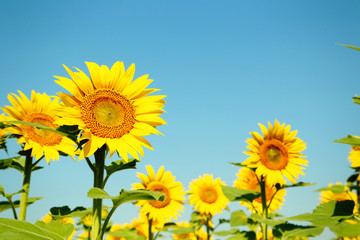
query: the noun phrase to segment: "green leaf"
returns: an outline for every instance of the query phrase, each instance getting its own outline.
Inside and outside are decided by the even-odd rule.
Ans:
[[[299,183],[288,185],[282,185],[282,186],[279,184],[277,184],[274,186],[278,189],[283,189],[288,188],[299,187],[312,186],[317,184],[315,183],[311,183],[297,182]]]
[[[76,135],[70,134],[68,132],[67,127],[73,127],[71,126],[61,126],[56,129],[40,124],[28,122],[22,121],[3,121],[3,122],[15,124],[20,124],[32,126],[37,128],[40,129],[51,131],[57,133],[70,139],[77,143],[77,139]]]
[[[108,232],[107,234],[113,236],[121,238],[122,236],[124,239],[139,240],[144,240],[146,239],[145,236],[141,236],[137,234],[136,230],[131,230],[128,228],[124,228],[126,229],[121,229],[117,231],[112,232]]]
[[[225,236],[232,235],[239,232],[239,230],[234,228],[234,229],[219,231],[213,232],[214,235],[221,236]]]
[[[121,160],[113,161],[109,166],[105,166],[105,168],[107,175],[110,175],[114,173],[115,172],[127,169],[136,169],[136,163],[139,161],[135,159],[129,159],[129,161]]]
[[[0,195],[4,196],[5,198],[5,194],[6,194],[4,189],[2,185],[0,185]]]
[[[25,161],[25,159],[20,156],[16,157],[13,157],[5,159],[1,159],[0,162],[0,170],[3,170],[8,168],[12,168],[17,170],[21,172],[23,172]]]
[[[344,46],[349,48],[354,49],[358,51],[360,51],[360,48],[353,46],[349,45],[339,44],[337,42],[337,45]]]
[[[354,202],[349,200],[343,201],[332,201],[325,203],[319,205],[312,213],[308,213],[302,214],[292,217],[286,218],[287,220],[300,221],[308,221],[312,223],[317,226],[332,226],[338,223],[340,219],[346,218],[350,218],[352,215],[354,206]]]
[[[37,221],[35,224],[35,225],[48,230],[61,236],[62,238],[67,239],[73,233],[74,229],[74,225],[70,223],[64,223],[60,221],[55,221],[53,220],[47,223],[46,223],[42,221]]]
[[[114,205],[119,205],[125,202],[131,201],[142,200],[148,200],[163,201],[165,196],[164,194],[155,192],[154,191],[144,190],[133,190],[127,191],[123,189],[121,190],[120,195],[112,197],[104,190],[99,188],[91,188],[88,193],[88,197],[90,198],[99,199],[112,199]]]
[[[225,240],[256,240],[256,233],[252,231],[242,231],[240,232],[239,232],[228,238]]]
[[[360,236],[360,223],[355,221],[342,221],[340,223],[330,227],[330,230],[334,232],[338,237],[349,237],[351,238]]]
[[[230,218],[230,226],[232,227],[246,225],[248,221],[248,218],[244,211],[240,210],[234,212],[232,212]]]
[[[11,206],[9,202],[7,201],[1,201],[0,204],[0,212],[4,211],[8,209],[11,209]],[[31,205],[32,204],[36,201],[41,199],[44,197],[31,197],[33,198],[28,198],[28,202],[27,205]],[[15,208],[19,207],[20,202],[21,201],[17,200],[13,202]]]
[[[230,201],[244,201],[251,202],[255,199],[259,197],[260,197],[261,194],[255,191],[246,190],[234,188],[235,187],[226,186],[222,186],[222,189],[224,194],[229,200]]]
[[[355,96],[354,98],[353,96],[353,102],[357,104],[360,104],[360,96],[356,95]]]
[[[261,223],[264,223],[272,227],[276,226],[277,225],[282,224],[286,222],[286,220],[280,219],[277,220],[273,219],[265,219],[261,216],[257,214],[252,214],[249,218],[253,220],[254,221]]]
[[[330,191],[334,193],[341,193],[346,192],[345,187],[344,185],[332,185],[334,186],[320,188],[320,189],[315,190],[315,192],[328,191]]]
[[[360,138],[354,137],[350,135],[347,136],[347,137],[339,139],[340,140],[334,140],[334,142],[339,143],[348,144],[354,146],[360,146]]]
[[[189,227],[176,226],[176,228],[172,230],[167,230],[167,232],[170,232],[174,234],[180,235],[184,235],[190,233],[191,233],[195,230],[193,228]]]
[[[25,240],[23,239],[30,240],[67,240],[67,237],[63,237],[62,235],[57,232],[53,232],[53,228],[56,226],[51,226],[50,230],[25,221],[22,221],[11,219],[0,218],[0,239],[5,240]]]
[[[313,237],[321,234],[324,228],[323,227],[307,226],[303,226],[287,223],[283,223],[285,224],[281,224],[274,227],[273,232],[274,236],[278,238],[284,239],[284,240],[293,238],[298,237]]]

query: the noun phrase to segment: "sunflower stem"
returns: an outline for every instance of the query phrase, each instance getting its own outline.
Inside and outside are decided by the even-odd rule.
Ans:
[[[261,191],[261,195],[263,211],[262,216],[263,220],[266,219],[268,219],[268,207],[266,203],[266,191],[265,180],[263,179],[261,179],[259,183],[260,185]],[[261,226],[262,226],[263,238],[264,240],[268,240],[268,226],[266,223],[262,223]]]
[[[210,215],[206,215],[206,226],[207,236],[207,240],[210,240],[210,230],[209,223]]]
[[[152,219],[149,218],[148,225],[149,228],[148,229],[149,240],[153,240],[152,225]]]
[[[108,224],[110,220],[110,219],[118,206],[119,205],[115,206],[111,209],[106,218],[103,224],[100,234],[100,239],[102,239],[106,230]]]
[[[15,208],[15,206],[10,196],[9,198],[7,198],[11,206],[14,217],[14,219],[18,219],[17,214]]]
[[[25,221],[26,219],[26,215],[29,191],[30,189],[30,183],[32,168],[33,167],[31,153],[31,149],[24,152],[26,157],[25,160],[25,164],[23,174],[23,183],[22,187],[23,191],[21,195],[20,204],[19,220]]]
[[[94,175],[94,184],[93,186],[97,188],[103,189],[104,168],[105,166],[106,149],[106,145],[103,145],[102,147],[97,150],[94,154],[95,158]],[[102,239],[101,232],[101,223],[102,203],[102,199],[93,199],[93,208],[92,225],[91,238],[95,240],[100,240]]]

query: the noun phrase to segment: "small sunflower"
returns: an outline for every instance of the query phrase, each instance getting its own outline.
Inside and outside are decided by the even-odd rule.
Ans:
[[[330,190],[322,191],[321,190],[319,199],[321,200],[321,203],[325,203],[333,200],[340,201],[351,200],[355,202],[355,205],[357,205],[357,195],[352,191],[350,191],[348,186],[345,186],[341,183],[336,183],[336,186],[342,186],[344,187],[344,191],[342,192],[334,192]],[[328,187],[330,188],[335,185],[332,184],[329,184]]]
[[[259,182],[255,173],[253,170],[244,167],[238,170],[240,171],[236,174],[237,178],[234,182],[234,187],[240,189],[250,190],[255,191],[261,193]],[[284,200],[284,196],[286,195],[286,190],[282,189],[276,192],[276,187],[265,184],[266,198],[266,204],[269,205],[268,212],[275,211],[280,208],[283,204]],[[262,216],[263,211],[262,200],[260,196],[252,201],[252,203],[246,202],[244,201],[240,201],[240,204],[247,207],[252,213],[256,212]]]
[[[77,72],[73,72],[68,67],[64,66],[71,78],[57,77],[56,83],[68,90],[72,95],[61,93],[58,94],[66,106],[63,110],[64,117],[61,121],[62,124],[69,125],[77,125],[82,132],[81,140],[85,139],[88,140],[85,144],[80,154],[80,159],[91,155],[105,144],[110,152],[111,157],[116,151],[123,159],[128,160],[128,153],[139,160],[138,152],[143,157],[143,147],[153,149],[150,143],[143,137],[152,134],[162,134],[155,127],[167,123],[160,116],[163,112],[164,101],[165,95],[148,95],[159,90],[145,88],[152,82],[147,75],[141,76],[132,82],[135,70],[135,65],[133,64],[125,71],[123,62],[116,62],[110,70],[107,66],[100,66],[95,63],[89,62],[85,62],[90,72],[90,78],[76,67]]]
[[[13,94],[8,94],[8,99],[13,106],[5,106],[2,110],[10,116],[10,121],[22,121],[40,124],[54,128],[59,126],[54,122],[60,118],[56,115],[61,107],[58,98],[53,99],[44,93],[42,94],[32,91],[30,100],[20,91],[18,91],[20,96]],[[19,144],[23,144],[23,150],[27,150],[31,149],[31,157],[35,156],[37,160],[44,155],[47,162],[49,163],[51,159],[54,160],[59,160],[59,152],[65,153],[71,156],[75,155],[76,148],[71,140],[61,135],[51,131],[42,129],[38,129],[28,125],[16,124],[16,126],[6,128],[8,132],[19,136],[18,141]]]
[[[144,167],[146,167],[148,175],[143,174],[138,172],[137,175],[141,180],[141,183],[136,183],[132,184],[133,188],[131,189],[145,189],[165,194],[165,198],[164,201],[154,201],[140,200],[136,202],[136,205],[142,207],[139,211],[141,214],[148,215],[151,220],[160,222],[171,221],[172,217],[175,221],[180,214],[179,212],[183,212],[183,202],[185,193],[181,182],[175,182],[175,176],[172,176],[170,171],[165,172],[164,168],[165,167],[161,166],[155,176],[154,169],[149,165]]]
[[[360,146],[352,146],[351,148],[351,152],[349,153],[349,157],[348,157],[350,161],[352,169],[353,168],[359,168],[360,166]],[[358,138],[360,137],[355,137]]]
[[[189,186],[189,203],[194,206],[194,209],[200,213],[213,216],[214,214],[221,213],[223,208],[224,210],[229,202],[229,200],[224,196],[221,186],[226,184],[219,179],[221,178],[213,179],[213,175],[205,174],[204,175],[199,177],[199,178],[192,181]]]
[[[302,170],[305,168],[300,165],[307,166],[308,161],[302,158],[306,157],[300,152],[306,149],[306,143],[296,137],[297,131],[290,131],[290,125],[280,124],[276,119],[273,127],[269,121],[268,125],[268,129],[263,125],[259,123],[263,136],[256,132],[251,132],[252,138],[247,139],[248,146],[246,147],[250,150],[243,152],[250,156],[242,163],[250,168],[256,168],[256,173],[258,177],[262,176],[266,178],[266,182],[270,185],[274,185],[278,183],[282,185],[286,184],[285,177],[292,183],[296,183],[296,179],[298,179],[299,174],[304,175]]]

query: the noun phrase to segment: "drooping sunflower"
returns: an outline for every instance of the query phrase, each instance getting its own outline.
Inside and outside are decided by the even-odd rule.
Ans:
[[[296,183],[296,179],[298,179],[299,175],[304,175],[303,171],[304,167],[302,166],[307,166],[308,161],[304,159],[305,155],[300,152],[306,149],[306,144],[300,138],[296,137],[297,131],[290,131],[291,126],[283,124],[281,125],[276,119],[273,127],[269,121],[268,125],[268,129],[263,125],[259,123],[263,136],[256,132],[251,132],[252,138],[247,139],[248,146],[246,147],[250,150],[243,152],[250,156],[242,163],[250,168],[256,168],[256,173],[259,177],[263,176],[266,180],[267,184],[272,185],[278,183],[282,185],[286,184],[286,178],[292,183]]]
[[[225,209],[229,201],[224,195],[221,186],[226,184],[218,178],[213,179],[213,175],[208,174],[204,174],[204,175],[192,181],[189,186],[189,203],[194,206],[194,209],[200,213],[213,216],[214,214],[221,213],[223,209]]]
[[[22,121],[40,124],[53,128],[55,128],[59,126],[54,122],[60,118],[56,115],[61,107],[58,98],[53,98],[44,93],[42,94],[36,93],[33,89],[30,100],[20,91],[18,91],[19,95],[13,94],[8,94],[8,99],[13,106],[5,106],[2,110],[10,116],[9,121]],[[65,153],[71,156],[75,154],[76,148],[71,140],[57,133],[48,130],[40,129],[27,125],[19,124],[15,124],[16,126],[5,128],[8,132],[19,136],[18,143],[23,145],[23,150],[27,150],[31,149],[31,157],[35,156],[37,160],[44,155],[47,162],[49,163],[51,159],[54,160],[59,160],[59,152]]]
[[[85,139],[88,140],[84,146],[80,154],[80,159],[91,155],[105,144],[110,152],[111,157],[116,151],[123,159],[128,160],[128,153],[139,160],[138,152],[143,157],[143,146],[148,148],[153,149],[150,143],[143,137],[152,134],[162,134],[155,127],[166,123],[160,116],[163,112],[164,101],[165,95],[148,95],[159,90],[145,88],[153,81],[146,75],[142,76],[132,81],[136,67],[133,63],[126,71],[123,62],[116,62],[110,69],[105,65],[100,66],[92,62],[86,62],[90,74],[90,78],[83,72],[77,68],[75,72],[71,71],[67,66],[63,65],[72,79],[55,76],[58,80],[54,81],[69,91],[72,95],[64,93],[57,93],[66,106],[63,110],[64,117],[62,118],[61,123],[67,125],[77,125],[82,132],[81,140]]]
[[[153,168],[149,165],[146,166],[147,171],[147,175],[138,172],[136,177],[140,177],[141,183],[136,183],[132,184],[133,188],[131,189],[144,189],[153,191],[165,194],[165,198],[164,201],[154,201],[140,200],[136,202],[136,205],[142,207],[139,211],[141,214],[148,215],[151,220],[161,222],[171,221],[171,217],[175,221],[182,211],[183,213],[184,204],[183,200],[185,199],[184,195],[185,195],[184,189],[181,182],[176,182],[174,177],[170,171],[166,171],[162,165],[156,174],[155,173]]]
[[[255,191],[261,193],[261,188],[259,182],[255,173],[253,170],[244,167],[238,170],[240,171],[236,174],[237,178],[234,182],[234,187],[239,189],[250,190]],[[286,190],[284,189],[277,191],[275,186],[272,186],[265,183],[266,201],[267,207],[270,203],[270,207],[268,208],[268,212],[275,211],[282,207],[284,201],[284,197],[286,194]],[[240,201],[240,204],[247,207],[250,211],[254,213],[256,212],[261,215],[263,214],[262,198],[258,197],[252,201],[252,204],[248,202],[244,201]]]
[[[348,157],[350,161],[352,169],[353,168],[359,168],[360,166],[360,147],[358,146],[352,146],[351,148],[351,152],[349,153],[349,157]],[[354,136],[358,138],[360,137]]]

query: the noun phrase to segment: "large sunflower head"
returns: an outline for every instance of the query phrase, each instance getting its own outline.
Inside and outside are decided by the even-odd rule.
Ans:
[[[163,112],[164,101],[165,95],[148,95],[159,90],[145,88],[153,81],[145,75],[133,80],[135,69],[134,63],[125,71],[123,62],[116,62],[110,69],[105,65],[100,66],[91,62],[86,62],[90,75],[90,77],[77,68],[75,72],[64,66],[72,79],[54,76],[57,78],[56,82],[67,90],[72,94],[60,93],[58,94],[66,106],[63,110],[64,117],[60,122],[67,125],[77,125],[82,131],[81,140],[85,139],[88,140],[85,144],[80,154],[80,159],[90,156],[99,148],[106,144],[110,152],[110,156],[116,152],[124,159],[128,160],[128,153],[139,160],[138,152],[143,157],[143,146],[152,149],[151,145],[143,136],[160,133],[155,127],[166,123],[160,116]]]
[[[208,174],[204,174],[204,175],[192,181],[189,186],[189,203],[194,206],[194,209],[200,213],[213,216],[214,214],[221,213],[223,209],[225,209],[229,201],[223,193],[221,185],[225,185],[225,183],[220,180],[220,178],[213,179],[213,175]]]
[[[238,170],[240,171],[236,174],[237,178],[234,182],[234,187],[239,189],[250,190],[255,191],[260,193],[261,191],[260,185],[257,177],[254,171],[245,167]],[[269,212],[278,210],[282,206],[284,201],[284,197],[286,194],[286,190],[282,189],[276,192],[276,187],[269,185],[265,183],[266,199],[266,204],[271,206],[268,209]],[[255,199],[251,203],[244,201],[240,201],[240,204],[247,207],[250,211],[262,215],[263,212],[262,199],[263,198],[259,197]]]
[[[19,96],[15,94],[9,94],[8,99],[13,106],[5,106],[2,110],[11,117],[7,120],[14,121],[22,121],[40,124],[48,127],[55,128],[58,126],[55,122],[60,118],[56,115],[61,107],[58,98],[52,98],[44,93],[42,94],[32,91],[30,100],[19,90]],[[31,149],[31,157],[36,156],[36,160],[44,155],[47,162],[51,160],[59,160],[59,152],[67,153],[71,156],[75,154],[76,148],[71,140],[61,135],[51,131],[37,128],[28,125],[16,124],[16,126],[6,128],[8,132],[18,136],[18,143],[23,145],[23,150],[27,150]]]
[[[290,131],[290,125],[280,124],[276,119],[273,127],[269,121],[268,128],[259,123],[263,136],[256,132],[251,132],[252,138],[247,139],[248,146],[246,147],[250,150],[243,152],[250,156],[242,163],[250,168],[256,168],[256,174],[260,177],[264,177],[268,185],[274,185],[278,183],[282,185],[286,184],[286,178],[292,183],[296,183],[296,179],[298,179],[299,174],[304,175],[302,165],[307,166],[308,161],[304,159],[304,155],[300,152],[306,149],[306,143],[296,137],[297,131]]]
[[[144,189],[153,191],[165,194],[165,198],[164,201],[153,201],[141,200],[137,201],[136,205],[142,207],[139,211],[141,214],[148,215],[151,220],[161,222],[171,221],[171,217],[176,220],[177,218],[183,210],[183,202],[185,193],[181,182],[175,182],[175,176],[172,176],[170,171],[165,172],[164,167],[160,167],[157,173],[155,175],[154,169],[149,165],[146,166],[147,171],[147,175],[141,173],[137,173],[137,176],[140,178],[141,182],[132,184],[133,189]]]

